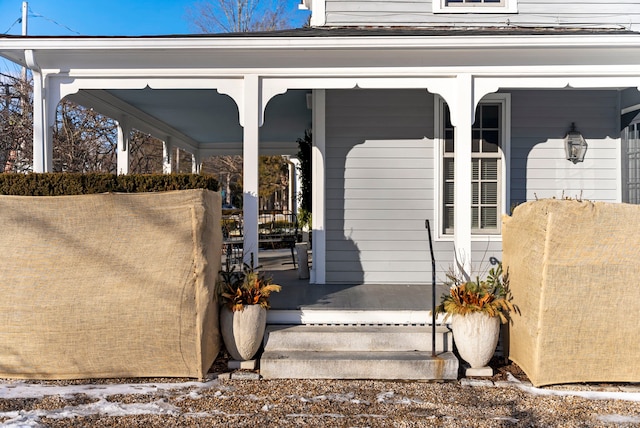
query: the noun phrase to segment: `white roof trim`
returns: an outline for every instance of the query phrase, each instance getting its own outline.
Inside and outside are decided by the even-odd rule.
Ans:
[[[514,35],[499,35],[397,36],[371,36],[335,37],[331,36],[315,37],[188,37],[149,37],[135,38],[101,37],[93,38],[89,37],[75,38],[71,37],[59,38],[50,37],[42,38],[32,37],[24,38],[16,37],[2,39],[1,51],[33,49],[38,50],[137,50],[141,49],[153,51],[166,50],[190,50],[194,51],[212,49],[220,50],[293,49],[302,49],[353,48],[358,50],[389,48],[449,48],[462,47],[466,48],[487,47],[498,49],[502,47],[568,47],[591,46],[640,46],[640,34],[598,34]]]
[[[250,70],[254,73],[283,73],[288,70],[293,74],[319,66],[327,70],[343,67],[349,74],[358,69],[373,70],[393,64],[400,64],[393,69],[407,70],[421,62],[417,50],[441,62],[445,69],[494,63],[499,68],[516,65],[541,66],[541,49],[554,56],[548,65],[563,63],[583,65],[630,64],[628,58],[636,58],[628,51],[640,49],[640,34],[558,35],[423,36],[309,37],[164,37],[140,38],[1,38],[0,55],[22,65],[26,65],[25,55],[33,51],[39,67],[49,72],[69,71],[69,76],[87,70],[112,70],[112,75],[118,75],[119,64],[127,63],[127,74],[151,70],[156,75],[183,75],[182,70],[193,77],[199,73],[204,76],[214,71],[217,76],[237,76]],[[425,56],[425,67],[435,71],[438,67],[438,61],[427,61]]]

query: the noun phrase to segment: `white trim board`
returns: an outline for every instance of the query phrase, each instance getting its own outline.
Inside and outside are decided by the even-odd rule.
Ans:
[[[283,324],[306,325],[314,324],[327,325],[414,325],[431,324],[431,311],[425,310],[420,311],[412,310],[338,310],[322,310],[306,309],[305,308],[294,310],[278,310],[270,309],[267,313],[267,324]],[[436,320],[436,324],[443,324],[445,314],[439,314]]]

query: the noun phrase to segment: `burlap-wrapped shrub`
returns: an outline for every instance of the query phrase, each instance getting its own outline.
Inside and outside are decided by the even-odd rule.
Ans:
[[[49,197],[0,196],[0,263],[2,267],[0,281],[0,377],[55,379],[110,377],[204,377],[219,351],[218,307],[215,296],[215,283],[220,266],[221,237],[220,222],[220,194],[207,190],[188,190],[164,193],[113,194]]]
[[[503,218],[503,266],[508,270],[514,302],[521,314],[513,314],[513,324],[510,328],[509,357],[523,369],[534,385],[580,382],[640,382],[640,341],[638,337],[640,329],[640,207],[636,205],[583,202],[572,200],[541,200],[517,206],[512,216]]]

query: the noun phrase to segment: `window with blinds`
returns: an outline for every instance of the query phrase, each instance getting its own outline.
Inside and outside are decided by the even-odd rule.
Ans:
[[[502,175],[501,169],[502,157],[502,103],[481,103],[476,110],[475,122],[472,131],[472,199],[471,212],[472,232],[478,234],[500,233],[500,226]],[[444,109],[443,138],[443,164],[442,168],[443,178],[442,198],[443,208],[443,232],[448,235],[454,232],[454,129],[451,124],[449,110],[446,104]]]

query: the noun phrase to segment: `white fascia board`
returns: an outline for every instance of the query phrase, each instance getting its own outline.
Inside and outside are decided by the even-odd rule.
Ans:
[[[249,50],[264,49],[329,49],[352,48],[364,50],[370,48],[449,48],[462,47],[466,48],[487,47],[498,49],[502,47],[547,47],[610,46],[615,47],[640,46],[640,34],[552,35],[481,35],[459,36],[389,36],[317,37],[203,37],[191,38],[187,37],[121,38],[18,38],[0,39],[3,46],[0,51],[6,54],[15,50],[22,52],[28,48],[35,51],[44,50],[67,51],[95,51],[99,50],[118,51],[133,51],[137,50],[160,51],[167,54],[172,50],[232,50],[245,49]]]
[[[24,55],[25,50],[34,50],[37,62],[45,73],[56,74],[62,69],[68,77],[121,77],[129,79],[138,76],[148,81],[154,78],[171,78],[173,86],[181,78],[200,79],[199,83],[192,81],[183,83],[190,87],[211,86],[210,77],[237,79],[249,73],[264,77],[309,78],[314,81],[308,88],[320,88],[319,81],[329,78],[343,78],[345,87],[363,84],[388,87],[388,78],[450,77],[459,73],[470,73],[476,76],[549,77],[560,76],[622,76],[637,77],[640,72],[640,61],[636,61],[628,52],[640,49],[640,34],[625,35],[547,36],[394,37],[242,38],[104,38],[17,38],[5,39],[0,54]],[[228,49],[235,49],[228,63],[222,54],[217,62],[191,67],[185,65],[185,51],[190,55],[215,57],[216,52],[228,52]],[[430,65],[426,58],[441,53],[455,57],[457,49],[466,61]],[[289,50],[297,59],[291,66],[269,62],[274,55],[273,48],[285,55]],[[114,54],[121,53],[123,58],[114,57],[113,66],[91,67],[93,55],[98,61],[107,52]],[[419,50],[426,65],[418,66],[419,60],[407,65],[401,58],[417,58],[413,50]],[[230,66],[239,58],[252,58],[246,66],[236,67]],[[550,53],[549,63],[540,65],[541,52]],[[136,68],[129,67],[127,55],[135,55]],[[354,56],[345,55],[345,51],[358,52],[359,62],[353,63]],[[300,66],[299,55],[304,55],[310,59]],[[473,64],[478,56],[484,59],[484,65]],[[384,78],[386,82],[374,83],[373,78]],[[605,53],[606,59],[594,60],[600,57],[597,52]],[[557,61],[562,58],[568,58],[565,65]],[[514,48],[520,54],[514,59]],[[409,83],[397,81],[394,85]]]
[[[587,48],[595,50],[607,49],[607,52],[640,48],[640,34],[620,34],[612,35],[503,36],[421,36],[311,37],[270,38],[266,37],[217,38],[20,38],[0,39],[2,46],[0,54],[23,65],[25,51],[33,51],[40,67],[44,69],[78,71],[85,69],[89,70],[92,56],[99,60],[105,53],[122,54],[122,61],[128,62],[126,55],[136,55],[138,71],[127,67],[123,72],[129,75],[143,69],[153,69],[155,73],[166,75],[172,71],[157,65],[159,60],[166,65],[184,63],[186,55],[215,57],[216,52],[231,52],[238,56],[250,56],[253,64],[259,67],[260,62],[273,57],[275,50],[284,54],[290,51],[297,56],[305,55],[313,59],[316,50],[320,56],[329,57],[335,52],[343,57],[345,66],[349,66],[349,59],[343,56],[346,50],[383,58],[385,53],[409,52],[415,50],[435,54],[444,50],[450,55],[456,50],[469,52],[475,50],[478,55],[493,53],[499,56],[502,51],[512,52],[517,49],[522,53],[534,57],[543,49],[548,52],[565,49],[567,58],[579,52],[579,48]],[[202,69],[219,73],[237,74],[226,68],[223,58],[220,63],[214,63]],[[117,75],[119,67],[116,60],[109,74]],[[198,72],[192,68],[184,67],[185,75]],[[246,73],[249,68],[256,73],[255,67],[249,66],[236,72]],[[145,67],[147,61],[154,66]]]
[[[236,80],[248,73],[256,74],[267,80],[271,79],[286,80],[286,88],[293,89],[334,88],[339,89],[352,88],[356,85],[368,88],[388,88],[388,79],[399,79],[396,83],[400,87],[424,87],[424,79],[435,78],[448,78],[460,73],[470,73],[476,76],[521,78],[525,77],[546,79],[554,77],[623,77],[636,78],[640,73],[640,64],[623,63],[625,57],[621,57],[619,63],[597,64],[591,63],[586,56],[584,62],[577,64],[565,64],[531,65],[526,59],[519,61],[522,65],[509,65],[497,63],[491,66],[466,64],[435,66],[344,66],[324,67],[312,65],[301,67],[200,68],[194,69],[153,68],[121,69],[72,69],[63,75],[69,78],[119,78],[134,79],[139,78],[155,89],[164,87],[194,89],[222,89],[219,79]],[[55,75],[60,69],[43,69],[44,74]],[[162,86],[154,82],[163,82]],[[533,58],[538,57],[532,52]]]

